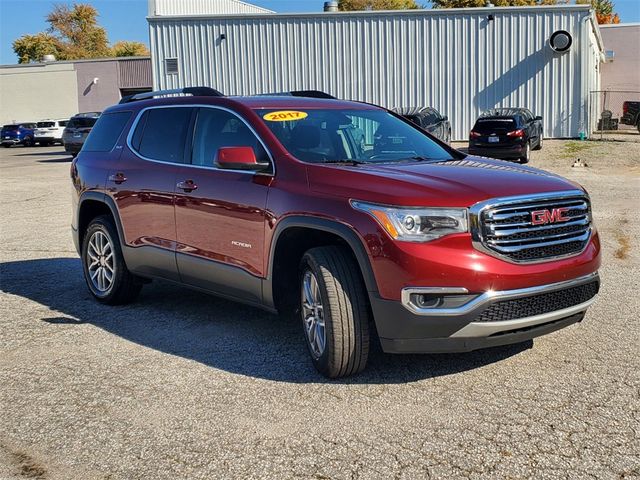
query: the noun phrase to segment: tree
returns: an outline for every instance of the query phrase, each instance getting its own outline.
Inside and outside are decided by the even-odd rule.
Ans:
[[[529,6],[550,5],[563,4],[568,3],[569,0],[491,0],[492,4],[498,7],[509,6]],[[455,8],[478,7],[485,7],[487,3],[487,0],[430,0],[434,8]]]
[[[57,38],[47,33],[43,32],[33,35],[24,35],[13,42],[12,46],[15,53],[17,54],[19,63],[28,63],[34,61],[39,61],[46,55],[51,54],[58,58],[62,57],[60,43]]]
[[[110,55],[106,30],[97,23],[98,12],[93,6],[86,4],[75,4],[71,7],[59,4],[54,6],[54,10],[47,16],[47,21],[50,25],[48,32],[60,39],[64,55],[67,59],[96,58]]]
[[[112,56],[117,57],[140,56],[147,56],[150,54],[145,44],[140,42],[132,41],[120,41],[115,43],[111,49]]]
[[[371,10],[397,10],[416,9],[420,8],[415,0],[339,0],[339,10],[346,11]]]
[[[596,17],[599,24],[616,24],[620,23],[620,19],[618,14],[614,12],[614,5],[612,0],[577,0],[576,3],[581,4],[590,4],[595,11]]]
[[[58,60],[68,60],[120,56],[148,55],[149,53],[145,45],[139,42],[129,42],[125,41],[117,42],[113,47],[109,46],[106,30],[98,24],[98,11],[91,5],[74,3],[71,7],[65,4],[55,5],[52,12],[46,17],[49,27],[46,32],[42,32],[35,35],[24,35],[13,42],[13,48],[18,57],[19,63],[24,63],[41,61],[43,56],[47,54],[54,54]]]

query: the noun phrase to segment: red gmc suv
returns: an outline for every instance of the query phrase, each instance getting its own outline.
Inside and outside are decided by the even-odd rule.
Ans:
[[[206,86],[134,95],[103,112],[71,168],[74,193],[73,233],[89,290],[98,301],[111,305],[132,301],[149,279],[160,278],[280,313],[296,313],[300,317],[313,365],[328,377],[348,376],[364,369],[371,341],[378,338],[385,353],[458,352],[525,341],[580,321],[599,290],[600,243],[592,222],[589,195],[578,185],[551,173],[496,160],[470,157],[447,146],[399,115],[370,104],[338,100],[320,92],[308,91],[269,96],[227,97]]]

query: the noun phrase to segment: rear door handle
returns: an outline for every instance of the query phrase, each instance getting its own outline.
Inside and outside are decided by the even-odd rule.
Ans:
[[[189,193],[197,189],[199,187],[192,181],[194,180],[186,180],[177,183],[177,188],[181,189],[186,192]]]
[[[108,180],[117,184],[121,184],[127,180],[126,176],[122,172],[118,172],[118,173],[110,175]]]

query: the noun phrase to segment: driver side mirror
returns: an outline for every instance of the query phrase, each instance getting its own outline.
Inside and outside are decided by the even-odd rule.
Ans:
[[[543,119],[543,117],[541,116],[537,116],[533,119],[540,121],[544,120]]]
[[[216,166],[222,169],[256,171],[261,171],[269,168],[270,164],[267,162],[258,162],[253,147],[222,147],[218,149],[216,157]]]

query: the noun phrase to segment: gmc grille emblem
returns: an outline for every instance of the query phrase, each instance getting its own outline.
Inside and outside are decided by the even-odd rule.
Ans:
[[[553,223],[557,223],[569,221],[571,219],[565,215],[570,209],[567,207],[563,207],[550,210],[547,209],[534,211],[531,212],[531,223],[534,225],[541,225]]]

